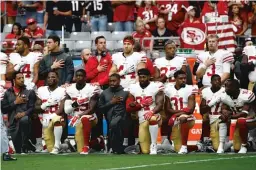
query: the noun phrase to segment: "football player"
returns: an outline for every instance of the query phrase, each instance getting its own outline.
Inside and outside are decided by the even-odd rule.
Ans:
[[[38,99],[37,99],[35,111],[38,113],[43,113],[43,114],[39,116],[42,116],[41,121],[42,122],[44,139],[48,151],[52,154],[59,154],[61,148],[62,149],[67,149],[62,147],[64,147],[64,146],[60,144],[64,125],[65,125],[63,116],[64,110],[61,104],[62,100],[64,99],[66,95],[65,92],[65,88],[59,87],[58,88],[58,83],[59,77],[57,73],[58,72],[50,71],[48,74],[47,78],[47,82],[48,86],[43,86],[39,88],[38,89],[37,95]]]
[[[186,58],[182,57],[176,55],[176,45],[174,41],[172,40],[168,40],[165,44],[165,52],[166,56],[165,57],[157,58],[154,63],[155,68],[155,72],[154,79],[163,83],[172,83],[172,85],[175,81],[174,77],[174,73],[178,70],[182,70],[181,69],[185,72],[186,72],[186,67],[187,61],[186,63]],[[170,117],[168,117],[166,113],[162,112],[161,114],[163,119],[163,123],[161,128],[162,142],[167,142],[168,130],[168,121]]]
[[[133,51],[134,47],[135,40],[134,39],[132,36],[126,36],[123,40],[123,52],[119,52],[112,55],[113,64],[109,74],[110,75],[114,74],[112,73],[117,73],[121,76],[121,86],[125,87],[123,88],[128,88],[130,84],[134,84],[136,81],[136,70],[141,69],[139,68],[144,68],[146,67],[145,63],[146,61],[146,57],[144,54],[136,52]]]
[[[200,63],[196,73],[197,79],[199,79],[203,78],[202,83],[205,86],[211,86],[211,76],[215,74],[220,75],[221,77],[221,83],[224,83],[230,76],[230,72],[231,64],[232,64],[234,60],[233,55],[232,53],[226,50],[218,49],[218,36],[216,35],[208,35],[207,39],[208,47],[209,51],[206,51],[199,54],[197,58],[197,62]]]
[[[29,89],[34,89],[38,79],[39,62],[41,58],[41,53],[37,53],[31,52],[29,50],[30,46],[30,42],[28,38],[26,37],[22,37],[18,39],[15,49],[16,47],[16,53],[12,53],[8,56],[10,56],[10,61],[7,67],[7,76],[10,80],[15,71],[20,71],[24,76],[25,80],[25,84],[28,90]]]
[[[72,118],[69,123],[70,126],[75,127],[76,127],[75,138],[77,146],[77,151],[81,154],[87,154],[89,153],[90,145],[89,146],[91,132],[91,128],[95,125],[97,124],[97,117],[95,113],[95,111],[99,95],[101,91],[100,86],[89,83],[86,83],[86,74],[84,70],[80,69],[81,70],[77,70],[75,75],[76,83],[71,84],[70,86],[66,88],[67,97],[66,97],[64,109],[66,113],[72,116]]]
[[[127,101],[127,112],[129,113],[138,111],[139,127],[139,141],[141,148],[141,152],[145,154],[157,154],[157,147],[156,142],[157,144],[158,127],[162,124],[161,116],[159,113],[163,108],[164,99],[164,95],[163,91],[165,86],[160,82],[150,82],[150,73],[148,69],[138,69],[139,82],[135,84],[130,85],[129,89],[130,95],[129,99]]]
[[[194,126],[195,120],[193,114],[196,102],[195,101],[195,95],[198,91],[197,87],[195,87],[191,85],[186,85],[186,74],[184,71],[180,70],[174,73],[175,82],[175,85],[169,84],[165,86],[165,113],[170,114],[169,125],[172,129],[172,132],[171,137],[174,143],[174,147],[175,151],[179,154],[185,154],[188,152],[187,145],[189,130],[190,129]]]
[[[202,100],[200,106],[200,113],[204,116],[206,113],[208,117],[209,115],[210,123],[210,136],[214,150],[217,150],[217,153],[224,153],[224,146],[225,140],[227,136],[227,120],[225,116],[221,114],[221,109],[222,103],[217,103],[214,105],[210,107],[207,105],[211,100],[214,95],[221,95],[224,91],[225,93],[225,88],[221,86],[221,78],[220,76],[215,74],[216,75],[212,75],[211,80],[211,87],[207,87],[202,90]]]
[[[227,92],[221,95],[215,96],[215,98],[207,105],[212,105],[221,101],[223,104],[222,110],[222,114],[231,119],[237,119],[236,128],[235,128],[233,145],[235,150],[237,150],[239,154],[240,153],[247,153],[247,144],[248,130],[256,127],[255,110],[255,96],[252,91],[240,88],[240,85],[238,81],[233,79],[234,80],[228,80],[225,84],[225,92]]]

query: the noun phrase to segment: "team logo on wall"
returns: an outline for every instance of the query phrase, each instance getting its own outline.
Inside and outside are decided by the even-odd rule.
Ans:
[[[184,43],[191,45],[198,45],[204,42],[206,38],[206,36],[204,32],[200,29],[193,27],[187,27],[185,28],[184,28],[182,32],[181,37]]]

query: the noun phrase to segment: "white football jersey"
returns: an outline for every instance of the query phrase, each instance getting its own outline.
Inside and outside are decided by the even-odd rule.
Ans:
[[[138,112],[139,122],[141,123],[145,121],[144,116],[145,113],[151,110],[153,110],[156,105],[155,104],[155,97],[157,94],[159,92],[164,90],[164,85],[160,82],[150,82],[150,84],[144,89],[142,89],[138,81],[136,84],[131,84],[129,88],[129,91],[134,97],[137,102],[140,103],[143,98],[152,98],[153,102],[149,107],[143,108]]]
[[[117,66],[118,72],[119,72],[126,69],[127,68],[131,67],[133,65],[135,68],[136,69],[138,64],[143,61],[143,57],[145,57],[145,54],[140,53],[136,52],[133,52],[130,56],[126,57],[123,54],[123,52],[119,52],[112,55],[112,59],[113,63]],[[136,72],[131,72],[133,73],[130,73],[121,77],[121,81],[120,83],[122,87],[127,88],[128,88],[130,84],[132,84],[136,83]]]
[[[88,83],[86,83],[85,87],[83,89],[79,90],[77,90],[76,85],[74,82],[71,86],[67,87],[66,90],[67,95],[71,98],[72,101],[76,101],[79,98],[89,98],[89,101],[91,97],[96,94],[100,94],[102,90],[101,90],[99,86]],[[89,103],[85,103],[87,104],[83,104],[76,108],[73,113],[73,116],[75,116],[84,112],[89,109]]]
[[[26,56],[21,56],[20,54],[16,53],[11,53],[10,56],[10,61],[14,66],[22,61],[24,61],[26,64],[20,68],[20,72],[23,73],[24,77],[25,82],[24,80],[25,85],[28,85],[28,83],[32,82],[32,81],[34,77],[34,65],[38,62],[39,62],[41,58],[42,58],[41,53],[37,53],[31,52]]]
[[[165,57],[157,58],[154,63],[154,66],[158,68],[160,72],[160,75],[164,75],[168,74],[169,71],[175,70],[179,70],[181,69],[183,65],[187,65],[187,63],[186,58],[180,56],[176,56],[171,60],[167,60]],[[172,77],[166,82],[169,82],[174,83],[175,81],[174,77]]]
[[[2,63],[2,62],[0,62],[0,74],[6,74],[6,67],[7,65]],[[3,61],[3,62],[7,61],[8,61],[8,57],[5,53],[1,52],[0,53],[0,61]]]
[[[232,53],[226,50],[218,49],[215,53],[211,55],[208,51],[200,53],[197,58],[197,62],[200,63],[198,70],[202,67],[203,67],[204,62],[209,58],[215,58],[216,60],[215,64],[213,64],[207,68],[205,73],[203,77],[203,81],[202,82],[204,86],[211,86],[211,76],[215,74],[222,76],[223,73],[230,73],[231,63],[233,63],[234,60],[233,55]]]
[[[225,93],[225,88],[223,87],[218,91],[214,93],[212,92],[211,87],[207,87],[203,89],[202,92],[202,98],[206,100],[206,103],[208,103],[212,100],[213,96],[218,95],[222,95],[222,93]],[[221,102],[219,103],[218,103],[215,105],[211,107],[211,113],[209,114],[214,115],[219,115],[219,114],[221,110],[222,102]]]
[[[53,91],[49,91],[51,90],[47,87],[49,86],[41,86],[43,87],[39,87],[37,93],[38,98],[42,100],[42,103],[45,103],[48,99],[52,99],[57,101],[56,105],[51,106],[46,109],[43,114],[43,119],[46,118],[50,117],[52,113],[53,114],[56,113],[56,112],[59,108],[60,103],[66,96],[65,89],[66,88],[58,87]]]
[[[170,99],[171,105],[174,110],[182,110],[182,109],[187,107],[188,105],[188,100],[189,96],[193,94],[197,94],[198,92],[198,88],[197,86],[187,85],[183,88],[180,88],[178,91],[175,87],[175,85],[169,84],[165,86],[165,90],[164,91],[166,96]]]
[[[225,98],[221,101],[225,104],[229,106],[233,109],[235,110],[233,111],[241,111],[242,107],[247,103],[250,103],[254,101],[255,100],[255,96],[253,92],[249,90],[245,89],[240,89],[240,91],[239,95],[237,99],[233,99],[228,95],[225,93],[223,98]]]

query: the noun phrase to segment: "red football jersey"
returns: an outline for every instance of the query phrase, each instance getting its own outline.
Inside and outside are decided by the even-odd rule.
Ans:
[[[130,21],[134,21],[134,11],[135,5],[133,4],[130,5],[124,4],[120,5],[118,5],[118,6],[114,8],[114,12],[113,21],[116,22]]]
[[[217,4],[217,7],[218,15],[227,15],[228,13],[228,6],[227,2],[221,1],[220,0]],[[214,16],[215,11],[211,6],[210,8],[209,2],[205,2],[201,13],[201,17],[206,15],[207,14],[212,14]]]
[[[164,16],[166,20],[166,26],[169,30],[173,31],[177,31],[181,23],[183,23],[186,12],[186,8],[189,6],[188,1],[158,1],[157,3],[160,9],[165,10],[169,10],[170,12]]]
[[[243,28],[243,25],[246,21],[246,23],[248,22],[247,15],[242,13],[241,14],[239,17],[235,18],[229,17],[229,21],[237,28],[237,31],[234,33],[239,34],[242,32]]]
[[[150,47],[150,44],[151,40],[145,40],[143,41],[144,38],[148,37],[152,37],[152,34],[149,32],[151,31],[145,30],[143,34],[139,34],[138,32],[133,32],[132,35],[134,39],[139,39],[139,41],[142,47]]]
[[[154,18],[155,14],[157,17],[158,13],[158,8],[156,6],[152,6],[152,7],[148,9],[149,8],[144,7],[140,7],[138,10],[138,17],[142,18],[141,19],[146,21],[151,19]],[[155,22],[151,22],[149,23],[148,23],[150,27],[150,29],[149,29],[151,32],[156,29],[156,24]]]
[[[44,34],[44,32],[42,28],[38,27],[37,27],[33,33],[30,29],[26,28],[25,30],[25,34],[26,33],[30,35],[35,35],[33,36],[41,35],[41,38]]]

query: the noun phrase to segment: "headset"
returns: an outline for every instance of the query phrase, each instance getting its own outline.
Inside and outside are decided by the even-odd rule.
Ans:
[[[100,53],[98,53],[97,49],[95,52],[95,56],[99,56],[98,55],[102,57],[105,57],[107,55],[107,51],[103,51]]]

